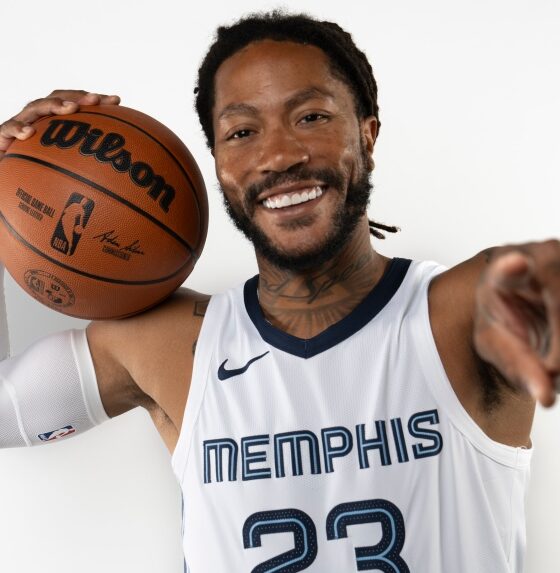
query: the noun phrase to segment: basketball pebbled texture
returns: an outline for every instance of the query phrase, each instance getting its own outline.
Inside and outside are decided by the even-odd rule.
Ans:
[[[145,310],[163,300],[182,284],[191,271],[203,248],[208,227],[208,203],[204,181],[195,160],[180,139],[161,123],[141,112],[121,106],[83,106],[73,115],[43,117],[34,123],[37,133],[27,140],[13,142],[0,164],[0,256],[12,277],[29,294],[47,306],[70,316],[89,319],[122,318]]]

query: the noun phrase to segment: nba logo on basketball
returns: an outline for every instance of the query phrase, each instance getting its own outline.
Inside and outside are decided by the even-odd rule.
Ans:
[[[55,249],[70,256],[74,253],[81,236],[87,224],[94,207],[94,201],[78,193],[72,193],[62,212],[57,224],[51,240],[51,246]]]

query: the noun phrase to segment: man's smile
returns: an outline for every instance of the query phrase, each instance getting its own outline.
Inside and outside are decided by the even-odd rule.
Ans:
[[[289,193],[281,192],[271,196],[263,200],[262,203],[267,209],[280,209],[312,201],[322,196],[323,190],[320,185],[317,185],[312,187],[302,189],[298,191],[288,192]]]

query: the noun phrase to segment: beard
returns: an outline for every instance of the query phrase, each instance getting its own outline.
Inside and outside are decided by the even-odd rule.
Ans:
[[[252,185],[245,190],[243,205],[234,205],[227,197],[222,186],[220,188],[226,210],[236,227],[251,241],[257,253],[261,255],[276,268],[293,271],[306,271],[320,266],[329,261],[338,254],[350,239],[359,221],[366,211],[372,188],[369,171],[365,168],[366,162],[362,161],[356,181],[349,183],[345,203],[340,205],[333,216],[331,230],[321,243],[311,249],[286,252],[274,245],[273,241],[252,221],[256,206],[256,199],[263,191],[281,184],[287,184],[305,180],[317,180],[328,186],[330,192],[344,193],[344,176],[336,170],[328,168],[314,169],[303,167],[294,168],[281,173],[272,173],[260,183]],[[304,227],[310,224],[311,218],[303,218],[290,224],[292,229]]]

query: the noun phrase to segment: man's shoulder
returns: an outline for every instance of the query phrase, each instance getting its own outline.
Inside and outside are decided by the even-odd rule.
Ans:
[[[488,262],[490,249],[481,252],[470,258],[454,266],[448,268],[435,276],[430,285],[430,304],[431,308],[443,307],[446,315],[454,315],[468,323],[472,322],[476,286]]]
[[[170,433],[169,428],[179,428],[190,383],[195,348],[210,296],[188,289],[180,288],[162,303],[140,314],[117,320],[94,321],[87,327],[87,337],[96,371],[101,395],[108,414],[113,417],[138,405],[147,409],[167,444],[171,447],[176,436],[176,430]]]
[[[94,321],[87,326],[89,345],[95,345],[97,350],[123,366],[132,374],[136,369],[147,362],[156,362],[170,358],[183,346],[190,351],[198,337],[211,295],[180,287],[169,297],[157,305],[141,313],[121,319]]]

